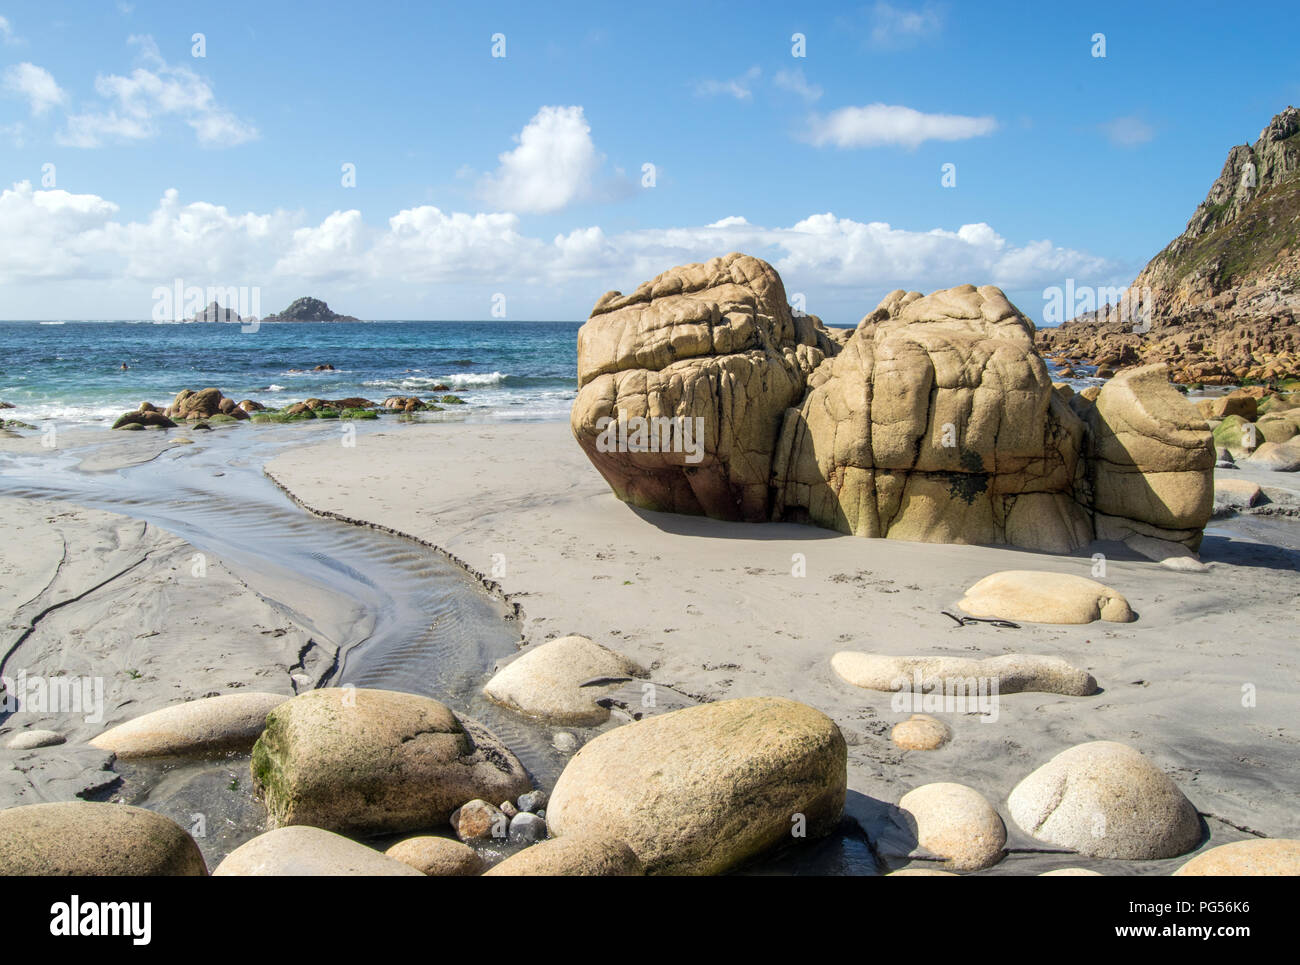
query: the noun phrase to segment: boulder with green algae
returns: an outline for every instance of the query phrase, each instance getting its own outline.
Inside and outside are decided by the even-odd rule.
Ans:
[[[348,688],[326,688],[300,695],[276,707],[267,716],[266,727],[253,748],[251,767],[255,791],[266,806],[270,827],[304,824],[344,833],[369,834],[426,830],[447,824],[452,811],[475,797],[491,801],[511,800],[532,788],[531,780],[515,755],[478,722],[457,715],[444,705],[427,697],[391,691]]]
[[[1213,431],[1214,444],[1216,448],[1225,448],[1235,455],[1252,452],[1265,440],[1256,425],[1239,415],[1229,415],[1217,424]]]

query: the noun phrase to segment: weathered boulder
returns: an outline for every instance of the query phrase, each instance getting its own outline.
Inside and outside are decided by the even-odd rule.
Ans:
[[[409,865],[341,835],[315,827],[297,826],[274,829],[249,840],[229,854],[213,872],[213,876],[423,876],[423,872]]]
[[[196,391],[186,389],[178,392],[172,403],[166,410],[165,415],[171,419],[195,422],[206,419],[217,419],[225,416],[225,421],[232,420],[241,421],[249,418],[249,412],[244,406],[227,397],[217,387],[209,387]]]
[[[1253,422],[1257,417],[1258,400],[1249,396],[1232,394],[1223,396],[1201,399],[1196,402],[1197,409],[1205,419],[1218,421],[1233,415],[1238,416]]]
[[[1300,839],[1248,839],[1211,848],[1193,858],[1174,872],[1175,876],[1300,876]]]
[[[1293,439],[1283,443],[1265,442],[1256,449],[1245,462],[1249,466],[1273,471],[1294,472],[1300,469],[1300,441]]]
[[[733,519],[807,522],[854,535],[929,541],[1006,544],[1053,551],[1076,550],[1105,528],[1107,539],[1138,532],[1195,547],[1209,518],[1212,458],[1207,427],[1195,408],[1167,384],[1168,371],[1158,365],[1123,370],[1093,396],[1057,391],[1034,345],[1035,326],[996,287],[966,285],[930,294],[894,291],[849,334],[828,331],[818,319],[791,311],[776,270],[756,258],[734,254],[672,269],[625,296],[613,291],[602,297],[578,335],[579,392],[570,417],[576,439],[619,498],[642,507]]]
[[[192,755],[250,749],[264,729],[267,713],[290,698],[285,695],[259,692],[240,692],[176,704],[144,715],[110,729],[90,741],[91,746],[112,752],[121,759],[177,755]]]
[[[645,675],[645,671],[633,661],[585,637],[573,635],[552,640],[531,648],[496,673],[482,690],[490,700],[519,712],[551,723],[586,726],[602,723],[610,717],[608,708],[595,704],[597,698],[619,687],[630,677]],[[611,684],[582,686],[592,681],[609,677]]]
[[[487,871],[484,876],[639,876],[645,874],[645,870],[637,856],[625,843],[597,834],[574,833],[561,838],[555,838],[532,845],[507,858]]]
[[[938,857],[945,859],[945,867],[961,871],[976,871],[992,866],[1002,858],[1006,837],[1005,826],[994,808],[978,791],[964,785],[944,782],[925,785],[912,790],[899,801],[898,807],[903,817],[912,827],[919,845]]]
[[[448,838],[425,835],[405,839],[391,846],[385,853],[389,857],[407,864],[428,876],[474,876],[482,873],[486,865],[476,851],[465,844]]]
[[[552,833],[560,838],[577,833],[594,833],[627,843],[650,874],[712,874],[724,871],[790,838],[793,830],[802,830],[809,839],[826,835],[838,825],[844,804],[847,780],[847,748],[836,723],[811,707],[780,697],[755,697],[720,701],[658,715],[605,732],[583,747],[569,762],[551,793],[545,816]]]
[[[785,410],[801,399],[808,374],[836,347],[817,320],[792,314],[781,280],[771,265],[746,255],[735,253],[703,263],[672,268],[627,295],[611,291],[600,298],[578,336],[578,393],[570,418],[576,439],[619,498],[643,508],[758,521],[770,516],[768,491],[773,452]]]
[[[1258,485],[1248,480],[1227,478],[1223,479],[1216,478],[1214,491],[1215,507],[1227,509],[1248,509],[1257,504],[1264,496]]]
[[[0,875],[101,876],[207,875],[207,868],[198,847],[188,833],[173,821],[155,812],[127,805],[79,801],[36,804],[0,810]]]
[[[1051,550],[1072,550],[1092,538],[1087,512],[1075,501],[1073,491],[1085,429],[1064,398],[1053,390],[1047,367],[1033,349],[1034,326],[996,288],[967,285],[930,294],[893,292],[864,318],[842,351],[815,370],[800,406],[787,412],[773,467],[774,517],[808,522],[861,536],[944,542],[1007,543]]]
[[[961,609],[975,617],[1056,624],[1085,624],[1099,619],[1113,622],[1131,622],[1136,619],[1127,601],[1121,594],[1095,581],[1077,575],[1043,571],[1003,571],[984,578],[969,588],[958,604]]]
[[[530,790],[532,781],[512,753],[475,720],[459,717],[444,705],[429,698],[390,691],[329,687],[304,694],[278,705],[267,717],[265,730],[254,745],[251,766],[256,791],[266,806],[271,827],[302,824],[349,833],[374,833],[422,830],[446,824],[452,811],[469,799],[506,800]]]
[[[1023,779],[1008,796],[1008,810],[1015,822],[1027,833],[1042,841],[1097,857],[1135,859],[1170,858],[1186,853],[1200,842],[1202,831],[1197,811],[1170,778],[1137,751],[1120,743],[1101,741],[1078,745],[1062,752]]]
[[[1088,417],[1090,456],[1086,463],[1097,537],[1104,539],[1125,539],[1134,533],[1181,543],[1194,550],[1199,547],[1202,532],[1212,513],[1215,452],[1211,434],[1197,410],[1169,382],[1168,367],[1157,364],[1124,370],[1104,385]]]
[[[148,427],[175,428],[177,424],[162,413],[152,408],[148,409],[140,409],[125,413],[114,422],[111,429],[122,429],[132,425],[136,425]]]
[[[1300,432],[1300,420],[1290,413],[1282,415],[1262,417],[1256,424],[1258,432],[1265,442],[1282,444],[1294,439]]]
[[[1043,692],[1086,697],[1096,692],[1097,684],[1093,676],[1056,657],[1028,654],[1012,654],[980,659],[945,656],[921,657],[890,656],[848,651],[842,651],[832,655],[831,664],[837,675],[854,686],[886,692],[900,691],[951,693],[954,682],[969,681],[966,692],[972,697],[975,693],[974,681],[997,681],[998,693]]]

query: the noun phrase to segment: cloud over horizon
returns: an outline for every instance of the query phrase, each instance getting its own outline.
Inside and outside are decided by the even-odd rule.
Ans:
[[[918,231],[819,212],[788,226],[762,226],[735,215],[710,224],[628,230],[610,234],[598,226],[579,227],[547,239],[523,233],[517,213],[449,212],[428,204],[402,209],[381,225],[368,225],[357,209],[335,211],[313,226],[298,211],[238,212],[207,202],[183,202],[175,190],[168,190],[145,220],[119,221],[117,204],[95,195],[39,190],[22,181],[0,193],[0,283],[17,286],[58,281],[107,280],[118,288],[138,286],[138,317],[147,317],[152,289],[181,278],[198,285],[301,288],[308,283],[342,284],[378,305],[395,286],[476,284],[507,290],[547,288],[572,305],[590,305],[601,292],[615,286],[625,291],[669,267],[742,249],[773,263],[792,290],[808,293],[810,309],[817,312],[817,296],[853,298],[863,314],[873,306],[857,301],[856,292],[909,288],[927,291],[968,282],[1024,291],[1077,278],[1101,285],[1121,276],[1122,267],[1100,257],[1040,240],[1014,245],[985,223]]]

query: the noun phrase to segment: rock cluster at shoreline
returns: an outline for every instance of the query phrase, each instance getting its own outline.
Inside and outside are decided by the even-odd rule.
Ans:
[[[805,522],[856,535],[938,542],[1005,544],[1058,552],[1074,550],[1095,538],[1154,538],[1195,550],[1211,512],[1214,451],[1204,422],[1157,365],[1123,371],[1091,398],[1056,390],[1034,346],[1034,325],[995,288],[967,285],[930,294],[893,292],[849,334],[832,333],[816,318],[793,313],[776,270],[759,259],[736,253],[709,262],[672,268],[626,296],[612,291],[601,298],[578,336],[579,393],[570,416],[575,438],[619,498],[643,508],[735,519]]]
[[[252,399],[236,402],[214,386],[198,390],[181,390],[170,405],[162,409],[143,401],[138,408],[119,417],[110,428],[119,430],[157,428],[169,429],[187,423],[199,428],[208,427],[213,423],[247,421],[258,423],[295,421],[313,419],[374,419],[384,412],[402,414],[443,411],[443,407],[467,404],[459,396],[448,393],[425,401],[417,397],[390,397],[379,403],[359,397],[330,400],[310,398],[280,410],[270,408]],[[334,366],[317,366],[317,370],[332,370]],[[434,386],[435,390],[445,390],[447,386]]]

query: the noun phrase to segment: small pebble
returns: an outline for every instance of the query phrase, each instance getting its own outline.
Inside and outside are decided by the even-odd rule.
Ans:
[[[540,816],[526,812],[521,812],[511,820],[509,828],[509,838],[512,843],[532,844],[545,839],[547,835],[547,828],[546,823]]]
[[[508,818],[513,818],[519,813],[519,809],[511,801],[504,801],[499,806],[499,810],[505,814]]]
[[[546,803],[547,795],[545,791],[541,790],[534,790],[519,796],[517,800],[518,810],[522,812],[536,813]]]
[[[914,714],[907,720],[896,724],[891,732],[891,738],[896,745],[905,750],[934,750],[946,744],[951,737],[951,732],[944,723],[933,717],[922,714]]]
[[[463,841],[480,840],[495,837],[505,837],[508,827],[508,820],[500,810],[486,801],[477,799],[464,804],[455,816],[457,820],[454,826],[458,837]]]
[[[578,740],[574,735],[568,732],[557,732],[553,738],[553,746],[562,753],[570,754],[577,750],[578,746]]]

